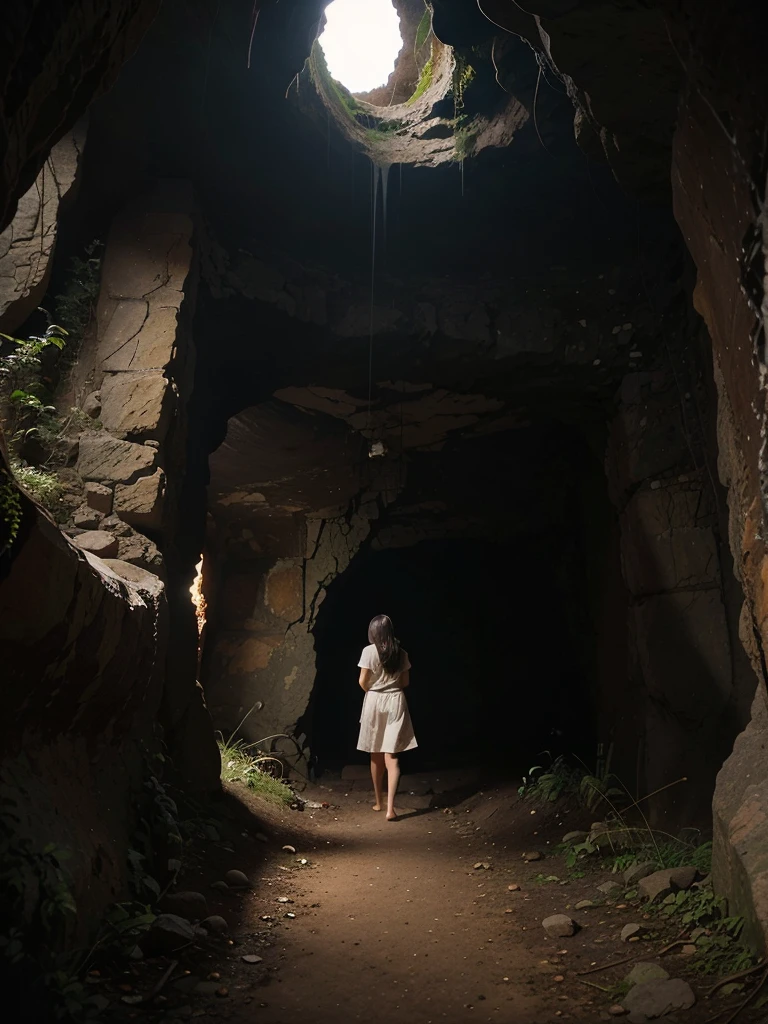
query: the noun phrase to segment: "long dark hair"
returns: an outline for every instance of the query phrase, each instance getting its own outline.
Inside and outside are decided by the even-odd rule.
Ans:
[[[385,615],[377,615],[371,620],[368,630],[368,640],[375,645],[382,666],[389,673],[393,673],[399,670],[402,662],[402,653],[399,641],[395,636],[391,619]]]

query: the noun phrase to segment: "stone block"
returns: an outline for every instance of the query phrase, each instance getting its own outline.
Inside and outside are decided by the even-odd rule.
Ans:
[[[101,530],[88,530],[74,537],[73,541],[76,546],[83,550],[103,558],[114,558],[118,552],[118,539],[108,532]]]
[[[175,305],[158,306],[157,300],[131,299],[114,300],[103,307],[99,333],[99,356],[104,369],[110,372],[138,371],[167,368],[172,358],[177,339],[179,294]]]
[[[102,484],[90,481],[86,483],[84,488],[86,504],[92,509],[105,515],[109,515],[112,510],[113,494],[112,489]]]
[[[151,472],[155,467],[157,453],[153,448],[117,439],[105,432],[83,434],[80,440],[77,472],[84,480],[111,483],[126,483],[131,482],[141,475]]]
[[[132,526],[142,529],[158,530],[162,524],[163,500],[165,489],[165,475],[159,467],[153,474],[139,478],[134,484],[117,484],[115,488],[113,507],[115,513],[122,520]]]
[[[110,374],[103,381],[101,389],[102,405],[101,420],[105,429],[115,437],[140,440],[162,440],[167,430],[172,410],[172,391],[169,382],[160,371]]]

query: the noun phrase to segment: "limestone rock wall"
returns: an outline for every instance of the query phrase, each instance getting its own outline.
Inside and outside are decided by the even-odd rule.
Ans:
[[[768,943],[768,864],[753,851],[768,848],[768,699],[765,651],[768,645],[765,532],[765,352],[766,192],[765,111],[768,104],[768,77],[760,44],[766,28],[766,11],[745,1],[705,8],[693,0],[665,0],[656,4],[599,4],[587,9],[563,0],[530,0],[527,15],[498,0],[480,0],[480,7],[494,23],[525,37],[541,50],[569,82],[579,118],[587,121],[619,180],[641,192],[650,180],[666,192],[669,142],[673,149],[671,180],[675,214],[699,275],[693,300],[710,333],[718,395],[719,474],[728,491],[730,550],[746,598],[740,632],[758,680],[752,721],[719,776],[714,803],[716,840],[715,877],[720,890],[730,896],[733,912],[746,915],[750,937],[764,948]],[[631,18],[636,23],[625,44],[616,44],[615,19],[620,17],[625,30]],[[704,530],[707,524],[690,522],[691,529]],[[698,535],[699,550],[705,550],[704,535]],[[638,59],[644,67],[629,70]]]
[[[715,774],[729,752],[731,738],[745,723],[755,680],[737,638],[741,596],[727,588],[724,576],[732,570],[721,532],[721,494],[708,465],[696,407],[701,400],[693,374],[676,375],[670,371],[632,375],[623,382],[620,411],[613,426],[606,462],[615,500],[620,510],[622,569],[630,600],[630,694],[615,707],[620,744],[639,765],[638,790],[640,796],[664,790],[649,806],[654,819],[707,825]]]
[[[165,695],[160,714],[172,760],[181,777],[196,787],[211,789],[218,785],[218,756],[201,689],[196,684],[196,618],[189,591],[197,558],[186,553],[181,542],[181,497],[186,465],[187,407],[195,366],[190,324],[196,299],[197,267],[194,248],[195,204],[190,184],[182,181],[156,182],[115,217],[106,242],[95,327],[83,344],[71,386],[97,421],[80,436],[76,464],[64,474],[73,514],[65,530],[80,548],[108,557],[114,557],[154,573],[168,584],[171,622]]]
[[[21,198],[12,221],[0,235],[0,329],[5,333],[13,332],[38,306],[45,292],[50,272],[58,229],[60,209],[75,185],[86,136],[86,125],[84,120],[55,145],[32,186]]]

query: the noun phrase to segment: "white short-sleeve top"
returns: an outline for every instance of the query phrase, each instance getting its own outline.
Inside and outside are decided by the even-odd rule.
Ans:
[[[373,676],[373,682],[368,691],[386,692],[400,689],[397,683],[400,676],[412,668],[406,651],[401,648],[401,666],[393,673],[387,672],[382,665],[375,645],[371,644],[363,649],[359,662],[358,667],[370,670]]]

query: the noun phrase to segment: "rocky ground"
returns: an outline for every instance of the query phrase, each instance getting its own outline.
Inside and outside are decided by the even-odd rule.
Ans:
[[[265,1024],[369,1022],[503,1021],[507,1024],[549,1024],[563,1019],[588,1024],[614,1018],[642,1021],[659,1017],[680,1024],[729,1021],[751,990],[743,988],[708,993],[719,977],[701,974],[702,960],[677,917],[661,925],[641,894],[628,900],[621,876],[594,868],[576,878],[557,849],[565,833],[585,826],[584,810],[545,809],[520,800],[514,786],[496,785],[466,796],[472,779],[453,772],[407,779],[398,822],[388,823],[371,809],[366,779],[328,779],[304,793],[302,812],[267,803],[232,785],[220,809],[220,836],[198,848],[178,894],[166,899],[166,909],[175,914],[167,940],[153,928],[159,946],[125,971],[97,970],[88,980],[104,1004],[103,1019],[126,1021],[211,1018]],[[738,1016],[739,1024],[765,1022],[767,1009],[747,1006]],[[207,938],[178,917],[206,922]],[[695,871],[676,876],[681,885],[695,884]],[[644,881],[647,888],[667,886],[670,878]]]

